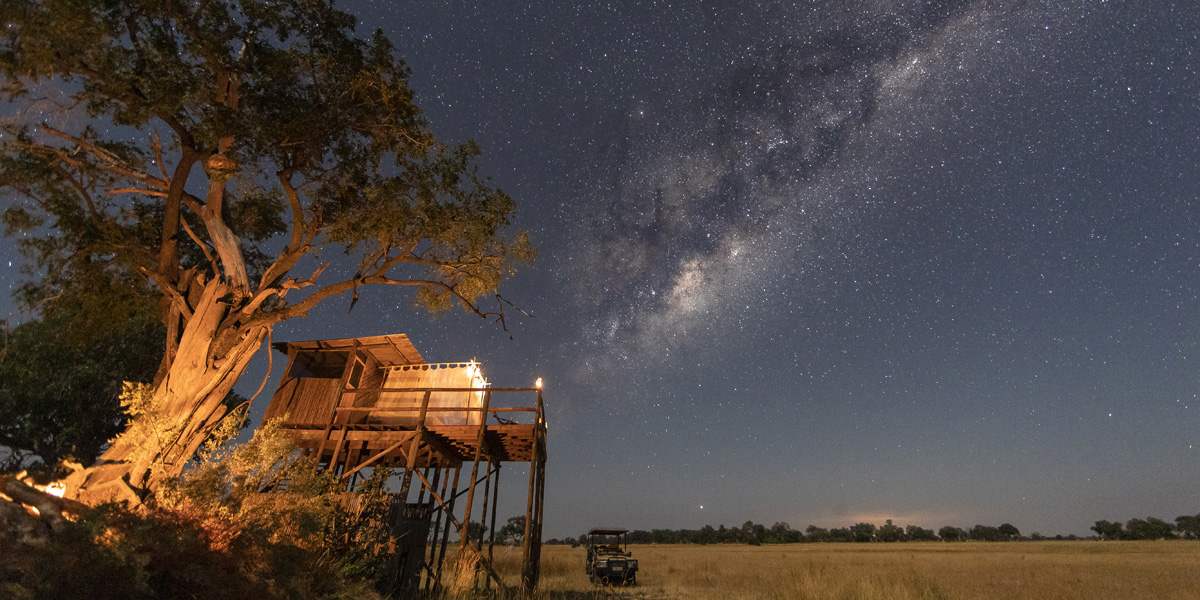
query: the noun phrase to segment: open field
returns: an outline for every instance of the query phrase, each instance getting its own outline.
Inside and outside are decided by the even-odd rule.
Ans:
[[[629,546],[640,563],[639,586],[632,588],[599,588],[589,583],[582,569],[584,549],[559,546],[543,547],[541,599],[623,598],[712,599],[741,598],[878,600],[965,600],[1007,598],[1054,600],[1200,599],[1200,542],[1174,541],[1166,542],[1068,542],[835,544],[671,546]],[[498,566],[515,584],[520,551],[508,550],[497,555]]]

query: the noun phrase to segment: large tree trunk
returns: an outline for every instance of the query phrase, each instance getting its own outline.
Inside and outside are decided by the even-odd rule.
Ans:
[[[232,310],[226,302],[239,295],[230,293],[234,288],[218,279],[196,282],[203,287],[179,338],[177,350],[166,374],[153,387],[149,401],[92,467],[78,471],[66,479],[67,496],[91,504],[113,500],[138,501],[164,481],[178,477],[188,462],[225,416],[227,409],[223,402],[265,338],[267,326],[244,328],[226,324]]]

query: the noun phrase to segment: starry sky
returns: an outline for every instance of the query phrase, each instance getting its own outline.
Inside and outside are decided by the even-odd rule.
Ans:
[[[348,317],[348,299],[334,299],[302,321],[275,327],[275,341],[406,332],[430,362],[479,358],[494,386],[524,386],[543,376],[550,429],[545,537],[565,537],[601,524],[647,529],[758,522],[839,527],[865,521],[927,526],[1013,523],[1023,532],[1087,534],[1093,521],[1196,514],[1200,507],[1200,12],[1187,2],[985,1],[499,3],[347,0],[338,5],[359,17],[361,35],[382,27],[411,67],[416,97],[440,139],[480,143],[482,169],[518,201],[517,227],[530,231],[542,257],[505,286],[504,295],[537,317],[510,321],[511,334],[459,312],[429,322],[392,290],[369,290]],[[265,372],[265,358],[252,367],[238,389],[253,394]],[[524,489],[509,493],[513,514],[523,513]]]

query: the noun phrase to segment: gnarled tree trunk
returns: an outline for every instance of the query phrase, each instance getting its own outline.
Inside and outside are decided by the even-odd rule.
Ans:
[[[195,282],[201,289],[181,334],[176,351],[165,374],[152,388],[149,398],[127,428],[112,444],[92,467],[78,471],[66,479],[66,496],[91,504],[112,500],[137,501],[163,481],[178,477],[188,462],[225,416],[228,410],[223,402],[266,337],[267,325],[242,327],[228,322],[233,317],[230,302],[232,287],[218,279]]]

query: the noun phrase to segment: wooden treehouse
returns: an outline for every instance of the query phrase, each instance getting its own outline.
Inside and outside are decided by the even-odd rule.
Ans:
[[[390,520],[395,543],[390,548],[391,579],[394,591],[435,590],[442,582],[451,527],[458,531],[458,555],[477,553],[485,587],[504,585],[492,566],[499,478],[503,462],[530,464],[521,581],[523,589],[534,590],[539,578],[546,451],[546,427],[540,380],[535,388],[491,388],[477,362],[426,363],[405,335],[385,335],[365,338],[275,343],[274,348],[288,356],[287,370],[268,407],[263,420],[286,416],[282,427],[307,454],[317,456],[317,469],[336,474],[348,493],[365,477],[364,469],[385,468],[393,469]],[[473,522],[485,524],[491,535],[468,539],[468,525]]]

